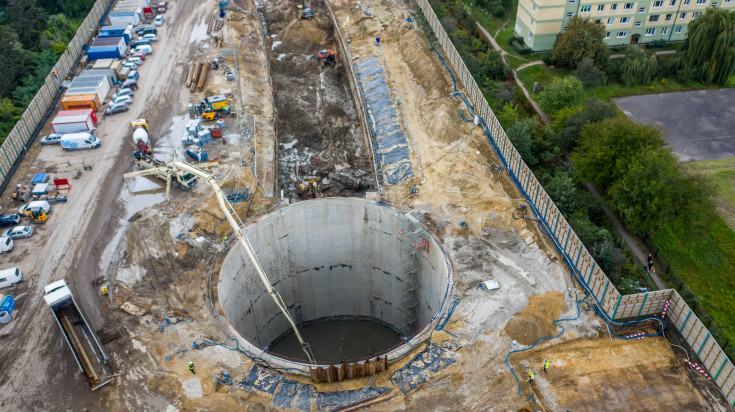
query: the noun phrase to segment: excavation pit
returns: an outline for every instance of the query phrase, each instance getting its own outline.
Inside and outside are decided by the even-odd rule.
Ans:
[[[387,206],[359,199],[341,198],[324,198],[300,202],[267,215],[245,228],[245,232],[274,289],[278,291],[300,331],[312,348],[317,364],[328,365],[358,361],[387,354],[389,361],[406,353],[430,331],[450,292],[452,271],[450,263],[440,244],[421,224],[416,214],[406,215]],[[274,366],[309,370],[306,356],[297,343],[290,324],[269,295],[242,247],[237,243],[226,256],[219,274],[218,299],[226,319],[238,339],[241,349],[265,359]]]

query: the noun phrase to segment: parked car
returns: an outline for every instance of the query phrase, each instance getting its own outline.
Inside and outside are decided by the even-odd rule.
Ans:
[[[137,57],[141,58],[141,60],[145,61],[145,54],[140,52],[131,52],[131,54],[127,57]]]
[[[136,48],[141,45],[150,45],[150,40],[142,39],[138,39],[130,44],[131,50]]]
[[[21,215],[17,214],[9,214],[5,215],[0,215],[0,227],[8,227],[17,225],[21,220]]]
[[[162,15],[158,15],[154,20],[154,24],[157,26],[162,26],[164,22],[164,18]]]
[[[0,253],[8,253],[13,250],[14,244],[13,240],[9,237],[0,237]]]
[[[141,58],[133,56],[129,56],[126,61],[127,62],[132,62],[138,65],[142,65],[143,61]]]
[[[134,93],[131,89],[127,88],[121,88],[112,96],[113,100],[118,97],[121,96],[127,96],[125,95],[132,97],[134,96]]]
[[[154,42],[158,41],[158,37],[157,34],[149,33],[142,36],[142,39],[147,40],[151,41],[149,42]]]
[[[42,200],[32,201],[25,205],[20,208],[18,215],[25,216],[24,210],[30,210],[36,208],[41,208],[44,212],[48,214],[50,210],[50,205],[48,201]]]
[[[108,107],[105,112],[106,115],[110,115],[115,114],[120,112],[124,112],[129,110],[128,104],[126,103],[116,103],[118,104],[113,104]]]
[[[52,133],[50,134],[45,136],[40,139],[40,144],[44,145],[57,144],[59,143],[62,137],[62,134]]]
[[[33,227],[29,226],[16,226],[1,233],[0,236],[4,236],[13,239],[29,238],[33,233]]]
[[[128,104],[132,103],[133,100],[131,96],[127,95],[122,95],[124,96],[119,96],[111,101],[109,104],[110,106],[122,103]]]
[[[134,90],[137,90],[138,86],[137,85],[137,81],[132,79],[127,79],[121,84],[120,89],[124,89],[126,88]]]
[[[126,77],[126,79],[128,79],[137,80],[139,77],[139,72],[136,70],[131,70]]]
[[[143,53],[147,55],[152,54],[153,50],[152,46],[148,44],[143,44],[145,45],[140,45],[134,48],[133,51],[135,53]]]
[[[165,13],[167,9],[167,6],[168,2],[166,1],[160,1],[158,5],[158,13]]]
[[[22,281],[23,277],[23,273],[16,267],[11,269],[0,270],[0,288],[10,287],[15,286]]]
[[[128,67],[132,70],[136,70],[138,66],[139,65],[135,62],[127,61],[122,64],[123,67]]]

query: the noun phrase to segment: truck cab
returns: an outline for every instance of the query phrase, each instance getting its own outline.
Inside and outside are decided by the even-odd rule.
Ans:
[[[158,13],[165,13],[167,9],[167,1],[160,1],[158,5],[158,10],[157,8]]]

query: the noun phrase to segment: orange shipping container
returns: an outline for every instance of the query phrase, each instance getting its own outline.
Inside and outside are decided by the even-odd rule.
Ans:
[[[96,112],[100,106],[99,97],[95,94],[88,94],[86,95],[82,95],[64,96],[61,102],[64,110],[72,110],[77,109],[90,108]]]

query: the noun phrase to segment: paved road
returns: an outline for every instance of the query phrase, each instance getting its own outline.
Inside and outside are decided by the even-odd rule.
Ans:
[[[612,99],[614,103],[620,107],[628,117],[642,122],[661,126],[665,131],[664,138],[681,161],[722,159],[735,157],[735,89],[714,89],[697,91],[660,94]]]

